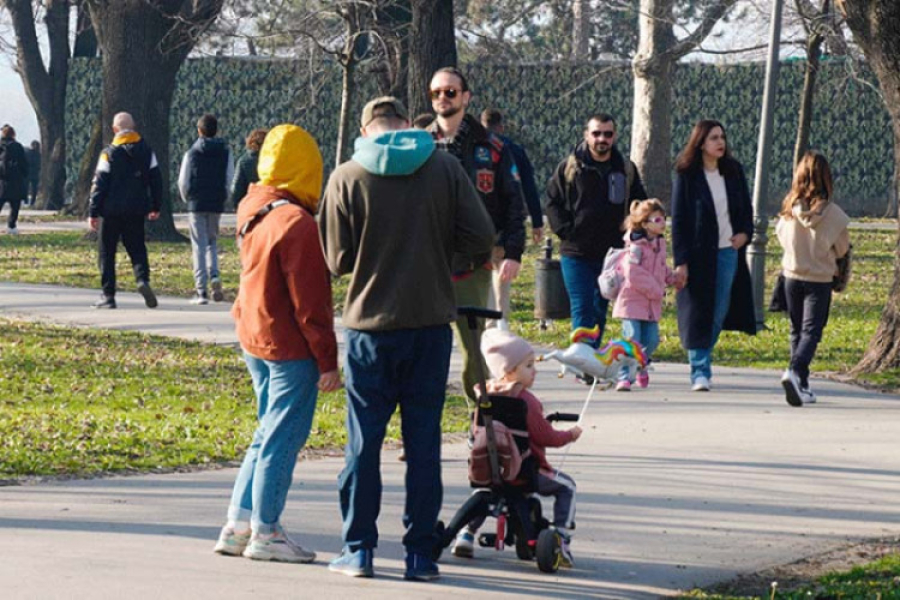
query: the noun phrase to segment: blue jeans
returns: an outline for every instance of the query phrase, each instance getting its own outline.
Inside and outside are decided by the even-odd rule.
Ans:
[[[708,378],[712,378],[711,365],[711,354],[716,344],[729,309],[733,282],[737,269],[738,251],[730,247],[718,250],[711,340],[711,346],[707,348],[688,349],[688,353],[691,370],[691,383],[701,376]]]
[[[258,405],[258,426],[236,478],[228,514],[230,520],[250,521],[253,531],[271,534],[276,528],[285,504],[298,454],[308,438],[317,401],[318,367],[313,359],[301,360],[273,361],[260,359],[245,352],[244,358],[251,376]]]
[[[632,319],[622,319],[622,336],[640,344],[644,349],[649,360],[659,345],[659,326],[658,322]],[[630,373],[628,367],[624,367],[620,370],[618,378],[620,381],[625,380],[633,380],[637,373]]]
[[[569,297],[572,325],[572,330],[582,327],[592,329],[595,325],[599,325],[600,334],[594,346],[599,349],[605,328],[608,306],[608,301],[601,296],[597,280],[602,271],[603,261],[594,261],[563,255],[561,259],[561,269],[566,290]]]
[[[217,243],[217,238],[221,214],[209,212],[189,212],[188,217],[192,247],[192,260],[196,291],[206,294],[208,281],[219,278]]]
[[[389,420],[399,405],[401,417],[401,430],[406,458],[406,499],[403,522],[406,533],[402,540],[407,552],[430,556],[436,541],[434,531],[442,501],[441,461],[441,423],[453,336],[448,325],[427,328],[374,332],[346,329],[345,381],[348,403],[347,426],[348,439],[345,455],[345,467],[339,477],[339,493],[343,524],[342,536],[345,548],[351,551],[376,548],[378,539],[377,520],[380,510],[382,491],[380,460],[383,441]]]

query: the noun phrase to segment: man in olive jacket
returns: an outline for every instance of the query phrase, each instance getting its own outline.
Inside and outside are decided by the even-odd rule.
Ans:
[[[327,264],[334,275],[351,275],[342,320],[346,333],[347,442],[344,469],[339,478],[340,502],[343,520],[343,553],[331,563],[330,570],[357,577],[373,576],[373,551],[378,541],[377,521],[381,498],[380,453],[387,423],[399,404],[407,469],[405,523],[406,579],[431,580],[440,576],[433,560],[434,530],[443,497],[440,468],[441,418],[445,398],[452,339],[449,325],[456,317],[451,264],[454,255],[467,260],[490,253],[495,231],[483,205],[457,159],[436,149],[428,132],[410,129],[406,107],[390,95],[370,101],[364,109],[353,159],[334,169],[326,188],[318,222]]]

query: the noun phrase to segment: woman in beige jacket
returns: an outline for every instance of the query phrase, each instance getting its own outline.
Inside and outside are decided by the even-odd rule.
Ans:
[[[782,377],[787,402],[793,406],[815,403],[816,397],[809,387],[809,367],[828,320],[832,294],[832,282],[837,270],[836,260],[848,252],[850,245],[848,229],[849,218],[839,206],[833,202],[833,181],[830,166],[822,154],[810,150],[803,156],[796,168],[791,189],[784,200],[776,228],[776,234],[784,250],[782,262],[788,311],[791,323],[790,334],[791,354],[790,365]]]

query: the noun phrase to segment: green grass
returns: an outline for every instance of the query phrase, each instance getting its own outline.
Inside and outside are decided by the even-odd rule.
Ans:
[[[255,428],[255,403],[246,369],[236,349],[126,332],[77,329],[0,320],[0,389],[4,390],[0,402],[0,479],[54,475],[81,476],[120,471],[147,471],[240,460]],[[308,448],[338,448],[346,442],[344,392],[320,394]],[[444,415],[444,432],[463,432],[468,418],[463,398],[450,396]],[[389,441],[400,437],[396,414],[388,430]]]
[[[855,257],[851,284],[844,294],[835,294],[829,323],[813,364],[814,372],[846,372],[858,362],[875,330],[892,281],[894,253],[898,242],[895,231],[853,229],[852,234]],[[77,232],[55,232],[35,235],[0,236],[0,280],[97,288],[100,282],[96,264],[96,245]],[[787,363],[789,322],[785,314],[766,313],[767,330],[753,336],[723,332],[714,357],[716,364],[764,368],[783,368]],[[563,346],[567,344],[569,321],[556,321],[547,331],[542,331],[533,316],[534,266],[541,251],[531,243],[523,260],[523,269],[512,290],[512,328],[534,343],[547,346]],[[189,243],[154,243],[148,245],[154,287],[159,293],[187,297],[194,293]],[[679,346],[673,296],[671,291],[666,297],[663,318],[660,324],[661,343],[655,357],[659,361],[686,362],[686,352]],[[239,266],[232,232],[224,232],[220,238],[220,267],[227,298],[233,299],[238,284]],[[781,250],[772,231],[768,247],[766,300],[780,267]],[[900,389],[900,372],[890,371],[865,378],[871,384]],[[130,290],[133,280],[127,258],[121,250],[117,265],[120,286]],[[347,277],[334,283],[336,311],[341,310]],[[620,323],[610,318],[606,339],[620,335]]]
[[[833,600],[893,600],[900,599],[900,554],[892,554],[870,563],[853,568],[849,571],[829,573],[818,578],[814,581],[790,590],[780,590],[777,586],[755,592],[755,595],[744,595],[710,594],[697,589],[678,597],[686,599],[719,600]]]

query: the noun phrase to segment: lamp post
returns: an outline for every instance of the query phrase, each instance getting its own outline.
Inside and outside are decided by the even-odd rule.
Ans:
[[[781,27],[783,0],[773,0],[769,45],[756,166],[753,201],[754,221],[754,234],[748,250],[748,258],[753,286],[753,295],[757,326],[760,330],[765,326],[764,319],[765,260],[766,253],[768,217],[765,212],[769,183],[769,166],[771,155],[772,133],[774,118],[775,97],[777,92]]]

